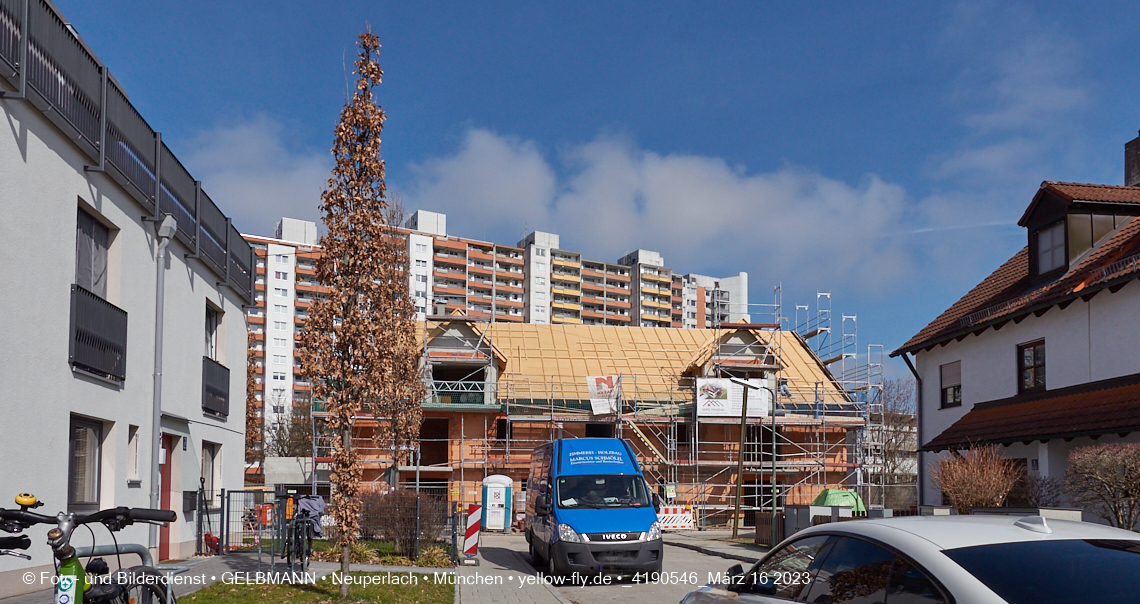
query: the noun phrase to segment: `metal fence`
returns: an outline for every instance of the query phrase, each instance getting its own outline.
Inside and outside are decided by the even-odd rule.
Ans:
[[[73,366],[119,381],[125,380],[125,363],[127,328],[127,312],[82,287],[72,284],[71,289],[71,303],[69,361]]]

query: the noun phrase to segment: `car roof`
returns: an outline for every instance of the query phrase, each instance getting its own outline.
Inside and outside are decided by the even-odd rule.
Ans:
[[[818,525],[799,533],[795,536],[806,536],[812,533],[843,533],[880,539],[889,542],[905,534],[920,538],[941,550],[990,544],[1073,539],[1111,539],[1140,541],[1140,536],[1133,532],[1093,523],[1048,519],[1037,517],[994,515],[963,515],[959,516],[916,516],[848,521]],[[1034,524],[1043,521],[1050,532],[1040,532]]]

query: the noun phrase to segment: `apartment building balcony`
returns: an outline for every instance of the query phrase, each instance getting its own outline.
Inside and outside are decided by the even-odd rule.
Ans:
[[[641,313],[641,319],[646,320],[657,322],[670,322],[672,317],[664,316],[660,316],[655,314],[645,313]]]
[[[606,325],[626,325],[631,321],[631,317],[627,315],[607,315],[606,320]]]
[[[467,281],[467,286],[470,288],[474,288],[486,290],[489,292],[493,286],[493,282],[487,278],[487,280],[474,278],[469,278]]]
[[[666,289],[670,289],[672,281],[670,275],[665,275],[650,273],[642,273],[640,278],[647,280],[654,281],[654,282],[666,284]]]
[[[99,296],[77,285],[71,285],[71,304],[69,362],[73,368],[105,378],[120,382],[125,380],[127,324],[127,313]]]
[[[611,281],[607,280],[605,287],[607,291],[621,292],[626,294],[630,293],[630,288],[628,283],[616,282]]]
[[[581,324],[581,319],[576,316],[570,315],[553,315],[550,322],[558,324]]]
[[[499,306],[513,308],[521,308],[525,305],[522,300],[512,300],[500,298],[496,298],[495,302],[496,306]]]
[[[554,280],[570,282],[577,283],[581,281],[581,277],[575,274],[561,272],[551,272],[551,279]]]
[[[454,267],[465,272],[467,261],[465,256],[449,254],[444,254],[436,253],[433,257],[433,261],[435,265],[440,266]]]
[[[612,307],[626,309],[632,308],[631,303],[627,300],[619,300],[610,298],[606,298],[606,307]]]
[[[462,269],[449,268],[445,266],[435,265],[432,272],[434,277],[446,279],[466,279],[467,272]]]
[[[550,305],[554,308],[576,311],[580,311],[582,307],[577,303],[565,301],[555,301]]]
[[[455,295],[460,296],[466,296],[467,292],[466,288],[462,286],[450,284],[445,284],[435,283],[433,286],[433,292],[436,294]]]
[[[584,279],[581,283],[582,290],[591,290],[600,292],[604,291],[605,287],[604,283],[587,280]]]
[[[203,360],[202,381],[202,406],[203,410],[221,416],[228,416],[229,410],[230,374],[229,369],[204,355]]]
[[[663,289],[659,289],[653,285],[642,283],[639,292],[655,295],[669,295],[668,291]]]
[[[524,263],[524,259],[522,258],[521,254],[517,256],[504,254],[500,253],[496,253],[494,258],[498,261],[521,267]]]
[[[583,267],[581,270],[581,275],[584,277],[590,277],[598,279],[604,279],[605,275],[604,271],[600,271],[592,268]]]
[[[438,250],[443,249],[448,250],[454,253],[457,252],[465,256],[469,247],[465,242],[439,238],[433,238],[433,247]]]
[[[591,295],[587,294],[583,294],[581,301],[585,304],[594,304],[600,306],[604,306],[606,302],[605,298],[598,296]]]
[[[524,318],[521,314],[511,314],[497,311],[495,315],[495,320],[500,321],[523,322]]]
[[[516,286],[508,285],[501,281],[496,281],[495,286],[497,291],[501,292],[523,294],[525,290],[520,286]]]
[[[670,305],[653,300],[642,300],[641,302],[642,306],[659,309],[670,309]]]
[[[577,298],[581,295],[579,290],[573,287],[569,287],[565,284],[561,284],[558,286],[551,286],[551,293],[557,295],[569,296],[572,297]]]
[[[298,274],[309,276],[315,276],[316,268],[314,264],[308,264],[297,262],[295,266],[295,269]]]
[[[615,280],[623,282],[629,282],[631,279],[628,273],[620,273],[612,271],[606,271],[605,276],[607,280],[607,284],[611,280]]]
[[[491,266],[468,262],[467,269],[469,274],[474,274],[485,275],[489,277],[493,274],[493,270]]]
[[[580,262],[578,261],[566,258],[555,257],[551,259],[551,264],[555,266],[567,267],[572,268],[580,268],[581,266]]]
[[[581,311],[581,316],[584,318],[601,319],[605,319],[605,314],[601,311],[595,309],[591,309],[587,307]]]
[[[477,259],[489,262],[493,261],[494,256],[490,252],[481,250],[473,247],[467,247],[467,255],[468,259]]]

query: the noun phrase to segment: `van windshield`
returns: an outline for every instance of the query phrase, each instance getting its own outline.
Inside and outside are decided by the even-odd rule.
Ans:
[[[644,480],[640,475],[585,475],[561,477],[557,479],[557,494],[558,507],[576,509],[591,508],[595,509],[648,507],[650,503]]]

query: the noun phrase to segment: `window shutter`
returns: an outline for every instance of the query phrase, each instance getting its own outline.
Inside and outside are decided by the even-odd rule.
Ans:
[[[941,380],[941,388],[946,388],[961,385],[961,361],[951,362],[940,366]]]

